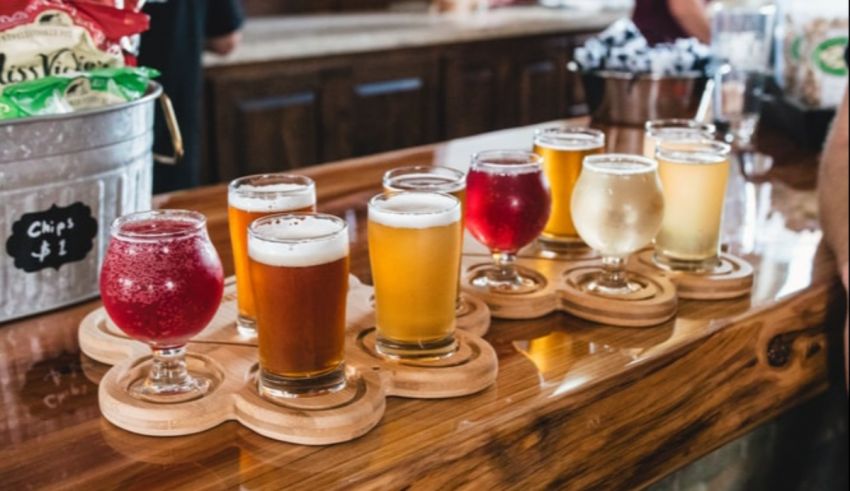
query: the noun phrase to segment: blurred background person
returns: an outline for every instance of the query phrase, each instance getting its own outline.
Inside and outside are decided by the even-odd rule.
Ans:
[[[709,44],[711,29],[707,9],[707,0],[636,0],[633,12],[633,20],[650,44],[655,44],[675,41],[676,39],[693,37],[704,43]]]
[[[240,0],[149,0],[143,9],[150,17],[150,30],[142,35],[139,60],[140,65],[156,68],[163,74],[158,80],[172,100],[184,141],[185,157],[178,165],[168,165],[156,164],[154,171],[154,192],[159,193],[198,186],[201,182],[201,143],[202,57],[204,50],[223,56],[234,50],[240,39],[239,30],[245,20]],[[154,147],[156,154],[173,155],[171,140],[165,122],[158,109],[156,118]]]

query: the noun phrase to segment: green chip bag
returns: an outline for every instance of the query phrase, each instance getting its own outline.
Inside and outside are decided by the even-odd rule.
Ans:
[[[64,114],[76,111],[95,108],[136,100],[144,95],[151,79],[159,75],[157,71],[149,68],[121,67],[100,69],[89,72],[47,77],[11,85],[4,88],[0,104],[7,105],[12,109],[5,111],[0,107],[0,120],[18,117]]]

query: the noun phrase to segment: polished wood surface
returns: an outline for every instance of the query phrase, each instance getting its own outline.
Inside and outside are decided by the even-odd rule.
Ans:
[[[180,488],[398,489],[538,489],[628,489],[646,486],[827,388],[827,322],[833,312],[843,317],[842,295],[830,256],[820,250],[814,191],[816,156],[801,150],[781,135],[763,134],[759,145],[776,160],[771,171],[749,169],[748,180],[736,173],[731,182],[724,237],[729,252],[747,259],[757,270],[750,298],[718,302],[682,301],[676,319],[657,327],[638,330],[599,326],[560,313],[531,321],[494,321],[487,337],[500,358],[497,384],[477,395],[434,402],[390,397],[383,423],[366,437],[322,449],[274,442],[228,422],[201,434],[176,438],[142,437],[123,431],[103,420],[97,407],[97,382],[108,368],[80,354],[76,334],[81,318],[99,304],[92,302],[1,326],[0,335],[0,395],[3,404],[0,425],[0,480],[6,488]],[[530,146],[531,129],[524,128],[304,170],[318,182],[319,208],[347,219],[353,232],[352,271],[365,282],[370,282],[365,233],[365,200],[380,190],[380,177],[386,169],[406,164],[431,162],[463,167],[472,151],[497,147]],[[230,271],[231,254],[227,233],[225,187],[219,186],[157,198],[158,206],[198,209],[207,215],[213,240]],[[639,131],[608,128],[612,149],[638,151],[642,136]]]
[[[267,401],[257,393],[257,338],[238,332],[235,321],[237,314],[235,281],[231,277],[218,312],[208,326],[189,343],[187,361],[189,369],[211,380],[211,390],[204,397],[176,404],[162,404],[138,400],[129,395],[126,388],[146,375],[151,368],[149,347],[128,337],[110,320],[102,306],[88,314],[81,324],[78,337],[83,355],[113,366],[99,382],[99,406],[104,418],[119,427],[137,434],[151,436],[183,436],[199,433],[228,421],[235,421],[259,434],[279,441],[308,445],[328,445],[350,441],[367,433],[379,423],[384,415],[386,398],[393,396],[421,399],[438,399],[467,396],[483,391],[495,382],[498,370],[498,358],[492,347],[480,337],[464,330],[456,332],[458,350],[450,356],[436,360],[387,360],[378,354],[375,345],[374,289],[351,276],[347,298],[345,355],[348,384],[338,392],[297,400]],[[480,316],[475,315],[468,324],[475,330],[482,330]]]

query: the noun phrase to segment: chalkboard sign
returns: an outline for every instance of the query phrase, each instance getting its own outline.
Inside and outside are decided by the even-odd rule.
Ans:
[[[78,202],[66,207],[58,207],[54,204],[51,208],[45,211],[24,214],[12,225],[12,234],[6,244],[6,251],[14,260],[14,266],[26,272],[35,272],[47,268],[53,268],[57,270],[64,264],[83,260],[93,248],[93,240],[98,230],[98,224],[91,214],[91,209],[83,203]]]

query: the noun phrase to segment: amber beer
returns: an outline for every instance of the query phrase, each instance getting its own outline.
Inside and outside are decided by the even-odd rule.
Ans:
[[[412,166],[393,169],[385,173],[383,180],[384,191],[388,193],[409,191],[420,192],[432,192],[450,194],[459,200],[463,212],[466,202],[466,176],[464,172],[453,168],[437,166]]]
[[[731,149],[727,144],[709,140],[676,140],[659,142],[656,153],[666,206],[662,227],[655,240],[656,249],[655,260],[662,265],[676,270],[704,270],[713,268],[717,263],[720,246],[723,211],[730,170],[729,156]]]
[[[580,175],[585,157],[602,153],[605,145],[605,134],[599,131],[585,128],[555,127],[536,131],[534,142],[534,152],[543,158],[543,168],[550,185],[552,202],[550,217],[540,238],[541,244],[548,249],[553,249],[567,245],[581,243],[571,216],[571,202],[573,190]]]
[[[457,276],[460,262],[462,233],[460,202],[452,195],[433,193],[406,192],[375,196],[369,203],[368,237],[372,272],[375,288],[377,331],[377,348],[384,355],[397,358],[424,358],[445,356],[455,351],[455,302],[458,289]]]
[[[259,220],[251,224],[249,238],[250,276],[255,298],[260,368],[260,392],[269,397],[289,397],[341,389],[345,382],[343,360],[349,265],[349,241],[344,220],[328,215],[307,213],[274,215]]]
[[[284,174],[270,174],[244,177],[230,183],[228,195],[228,205],[229,224],[237,284],[237,301],[239,310],[237,324],[241,332],[248,334],[255,334],[256,309],[250,285],[247,242],[248,238],[248,228],[253,221],[272,214],[287,212],[306,212],[315,211],[316,195],[314,182],[307,177]]]

